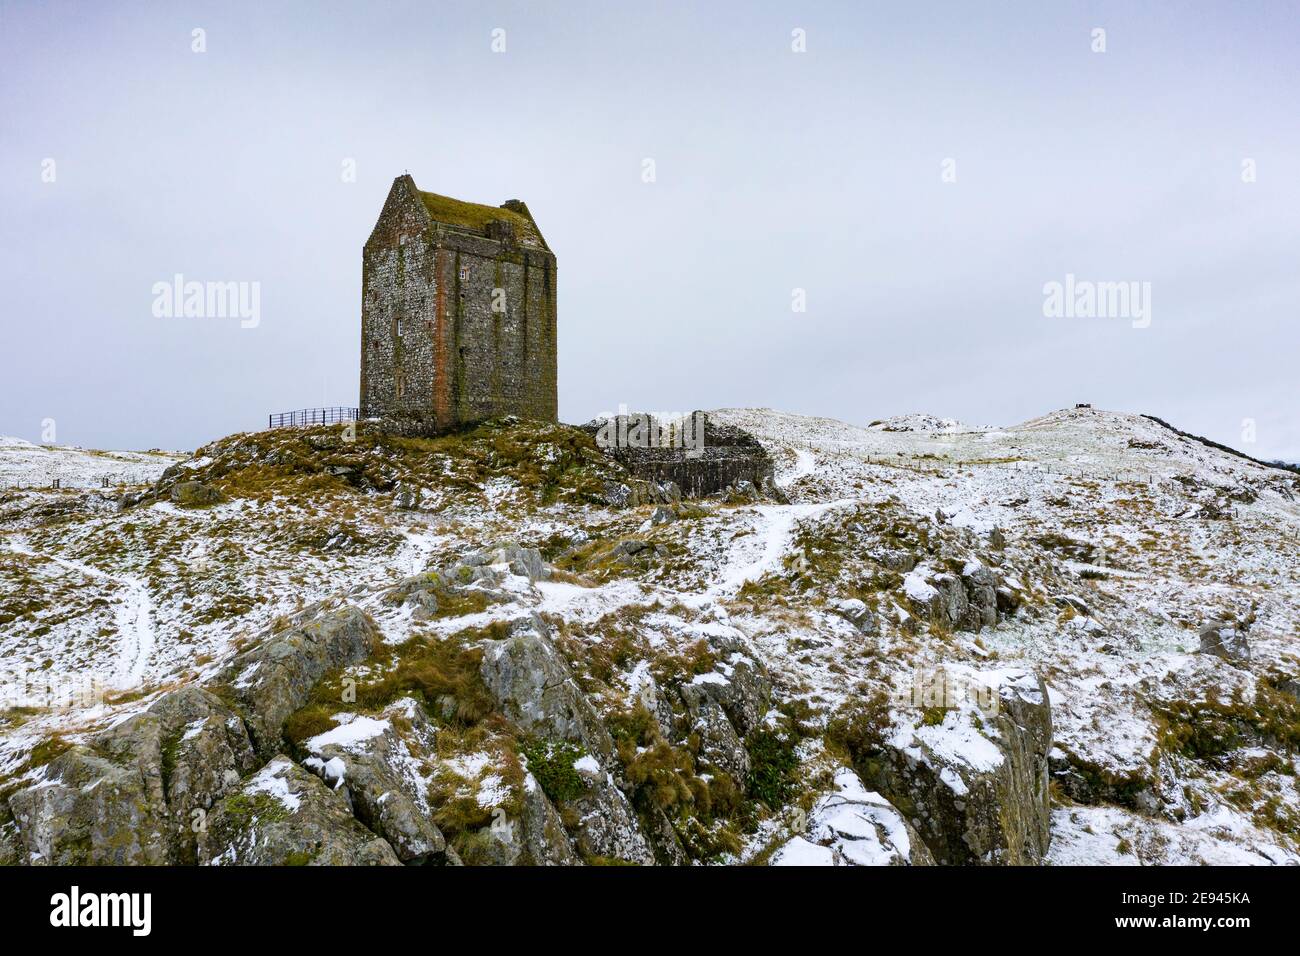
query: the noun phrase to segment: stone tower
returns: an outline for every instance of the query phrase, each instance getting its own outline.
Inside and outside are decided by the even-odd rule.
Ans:
[[[363,417],[381,417],[415,432],[443,430],[508,414],[551,422],[557,418],[556,309],[556,261],[524,202],[510,200],[499,208],[469,203],[418,190],[410,174],[396,177],[377,223],[363,249],[360,409]]]

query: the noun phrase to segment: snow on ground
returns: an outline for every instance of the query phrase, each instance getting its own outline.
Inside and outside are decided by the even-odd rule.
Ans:
[[[1052,816],[1052,841],[1047,862],[1052,865],[1105,865],[1128,866],[1178,865],[1300,865],[1300,856],[1278,845],[1274,838],[1222,807],[1215,813],[1177,824],[1112,807],[1072,807],[1055,809]]]
[[[106,485],[113,488],[148,483],[157,479],[166,468],[189,457],[182,453],[154,451],[149,452],[93,451],[72,446],[38,445],[16,438],[0,436],[0,491],[17,486],[49,488],[57,478],[62,488],[100,488]]]
[[[1234,771],[1157,758],[1160,707],[1225,689],[1253,696],[1259,673],[1300,673],[1300,486],[1294,477],[1191,441],[1146,418],[1092,409],[1063,409],[1011,428],[974,428],[931,416],[903,416],[866,427],[760,409],[724,409],[710,414],[754,433],[770,451],[789,503],[712,507],[704,516],[653,530],[675,557],[650,571],[593,581],[507,579],[525,609],[586,627],[635,609],[649,642],[722,628],[764,660],[786,698],[803,700],[824,716],[852,698],[860,680],[889,682],[945,657],[987,667],[1025,666],[1043,675],[1049,687],[1058,757],[1148,782],[1161,812],[1077,803],[1061,794],[1053,818],[1052,863],[1297,862],[1295,842],[1230,804]],[[150,482],[179,457],[152,453],[97,453],[4,440],[0,442],[0,656],[8,670],[6,704],[25,703],[16,690],[98,676],[117,691],[136,691],[113,708],[39,713],[0,737],[0,772],[19,764],[23,751],[56,729],[69,734],[148,703],[148,694],[218,668],[241,640],[315,602],[347,599],[371,612],[389,642],[403,640],[411,611],[383,605],[382,596],[396,581],[506,536],[532,545],[595,529],[606,537],[642,535],[645,515],[572,505],[520,511],[510,481],[493,481],[479,498],[442,507],[397,509],[391,495],[358,495],[347,515],[310,501],[240,499],[197,511],[160,503],[123,512],[92,494],[48,490],[56,470],[64,488],[98,488],[106,474]],[[959,530],[982,548],[996,532],[1007,539],[1000,572],[1040,605],[1035,613],[1009,616],[995,628],[938,642],[920,640],[904,604],[933,598],[932,567],[911,569],[879,604],[884,623],[872,653],[846,619],[827,605],[768,606],[746,590],[801,569],[800,536],[823,530],[833,538],[853,516]],[[1219,615],[1254,614],[1249,668],[1197,655],[1197,628]],[[928,746],[981,767],[994,759],[960,720],[918,730]],[[432,624],[438,634],[520,615],[512,603]],[[787,844],[778,863],[828,859],[824,846]],[[340,742],[376,729],[359,717],[330,731]],[[1294,784],[1280,784],[1278,801],[1298,816]],[[479,794],[495,800],[494,783],[484,779]],[[257,784],[281,797],[271,776]],[[459,768],[476,781],[484,766]]]

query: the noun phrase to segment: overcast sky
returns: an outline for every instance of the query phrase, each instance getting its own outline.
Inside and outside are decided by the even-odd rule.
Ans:
[[[2,2],[0,6],[0,317],[0,433],[38,440],[52,418],[59,442],[101,447],[184,448],[264,424],[267,412],[358,402],[361,249],[394,177],[408,169],[421,188],[487,204],[525,199],[559,260],[559,413],[575,423],[621,405],[665,411],[761,405],[861,422],[916,410],[976,423],[1012,424],[1077,401],[1153,415],[1263,457],[1300,457],[1300,7],[1295,3],[697,3],[529,2],[86,4]],[[155,317],[153,287],[179,273],[191,280],[260,283],[260,319]],[[1150,283],[1150,320],[1044,316],[1044,284],[1076,280]],[[492,52],[495,29],[504,30],[505,52]],[[1243,420],[1255,421],[1255,443],[1243,439]]]

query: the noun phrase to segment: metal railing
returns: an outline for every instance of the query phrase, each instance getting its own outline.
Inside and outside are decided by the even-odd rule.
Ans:
[[[268,415],[268,428],[293,427],[330,424],[358,420],[358,407],[330,407],[305,409]]]

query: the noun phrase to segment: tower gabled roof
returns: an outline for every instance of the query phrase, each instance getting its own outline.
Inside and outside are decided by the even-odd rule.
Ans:
[[[431,192],[417,190],[418,195],[429,215],[436,222],[452,228],[468,231],[485,236],[489,235],[489,224],[494,221],[503,221],[513,225],[517,241],[523,246],[544,249],[549,248],[531,215],[521,201],[513,200],[507,205],[497,207],[463,201]]]
[[[502,238],[500,227],[494,228],[493,223],[507,225],[515,243],[525,248],[551,252],[529,209],[522,201],[511,199],[499,207],[467,202],[438,194],[419,190],[409,173],[397,176],[366,246],[376,241],[385,241],[386,227],[393,222],[407,221],[408,226],[431,222],[451,230],[496,239]]]

